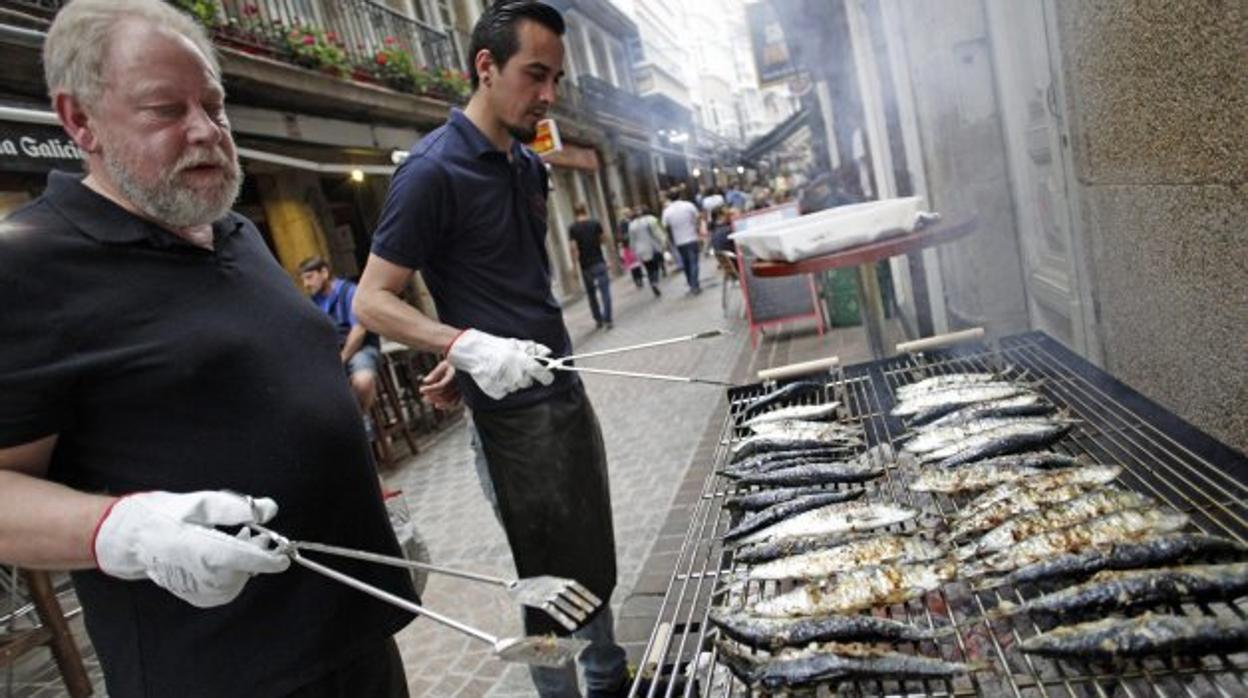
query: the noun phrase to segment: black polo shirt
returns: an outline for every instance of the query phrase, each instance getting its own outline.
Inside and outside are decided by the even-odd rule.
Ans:
[[[459,328],[473,328],[499,336],[533,340],[548,346],[556,357],[570,355],[571,345],[560,307],[552,292],[550,266],[545,244],[547,229],[547,176],[540,158],[516,142],[509,157],[494,146],[459,109],[452,109],[449,121],[420,140],[394,176],[373,242],[372,252],[390,262],[422,272],[442,322]],[[569,372],[556,372],[552,386],[535,385],[496,401],[486,396],[466,374],[457,374],[466,402],[474,410],[489,411],[532,404],[574,385],[576,380]]]
[[[233,213],[213,225],[214,251],[202,249],[132,215],[64,174],[52,173],[45,194],[0,223],[0,297],[5,299],[0,330],[0,448],[59,434],[48,477],[80,490],[118,494],[138,491],[224,489],[275,498],[281,510],[270,526],[291,537],[393,554],[400,552],[382,505],[359,414],[342,373],[334,330],[326,316],[302,296],[268,251],[253,224]],[[200,610],[146,581],[121,581],[92,570],[73,574],[91,637],[102,663],[110,696],[273,696],[285,694],[331,670],[403,627],[412,615],[294,565],[286,573],[256,576],[232,604]],[[332,566],[413,599],[410,581],[401,570],[334,560]]]

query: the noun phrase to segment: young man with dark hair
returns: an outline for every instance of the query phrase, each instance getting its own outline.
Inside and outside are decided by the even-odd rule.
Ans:
[[[524,146],[555,100],[564,57],[562,16],[540,1],[498,2],[485,11],[473,31],[470,54],[474,91],[464,111],[454,109],[447,123],[422,138],[395,174],[356,297],[355,312],[365,326],[405,344],[445,353],[451,368],[436,384],[455,378],[472,413],[479,473],[505,530],[520,577],[553,575],[577,579],[606,602],[576,635],[592,641],[580,658],[590,696],[614,695],[628,683],[624,651],[614,642],[609,600],[616,583],[616,563],[606,459],[600,428],[581,382],[574,373],[550,370],[546,358],[571,354],[571,344],[560,307],[551,290],[550,263],[546,254],[548,180],[543,162]],[[574,667],[531,669],[541,696],[579,696]],[[420,270],[438,309],[437,321],[423,314],[398,297],[414,270]],[[540,611],[525,610],[525,626],[528,633],[562,632],[562,628]]]
[[[302,283],[315,305],[328,315],[336,330],[339,344],[339,356],[344,366],[354,395],[364,417],[364,423],[372,438],[372,425],[368,415],[376,396],[378,371],[381,361],[380,342],[378,336],[359,324],[351,308],[357,288],[351,281],[334,277],[328,263],[321,256],[311,256],[298,265]]]
[[[598,328],[613,329],[610,280],[605,259],[601,248],[604,233],[602,225],[590,217],[585,203],[577,203],[574,207],[575,221],[568,229],[569,238],[573,245],[591,312]]]

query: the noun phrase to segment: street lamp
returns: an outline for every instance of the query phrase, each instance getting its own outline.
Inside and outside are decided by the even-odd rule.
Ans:
[[[365,173],[360,169],[353,169],[350,173],[350,180],[355,183],[362,183],[365,178]]]
[[[700,169],[698,168],[694,168],[692,172],[694,178],[700,178],[702,173]]]
[[[744,174],[745,170],[744,166],[738,165],[736,169],[737,174],[740,175]]]

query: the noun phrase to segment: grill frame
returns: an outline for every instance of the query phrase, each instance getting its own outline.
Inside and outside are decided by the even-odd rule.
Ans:
[[[1038,331],[1000,339],[995,345],[975,344],[837,368],[822,396],[799,401],[805,404],[841,400],[841,421],[861,424],[867,445],[896,441],[904,426],[886,413],[894,401],[894,388],[927,376],[960,371],[995,370],[1039,380],[1039,391],[1081,421],[1053,448],[1125,466],[1119,484],[1150,495],[1192,516],[1192,528],[1248,542],[1248,458],[1195,428]],[[967,661],[968,646],[986,652],[995,669],[948,681],[874,681],[842,685],[841,691],[852,695],[993,696],[1248,696],[1248,653],[1191,660],[1149,659],[1102,665],[1029,657],[1011,647],[1042,628],[1024,616],[1002,621],[971,620],[1004,598],[1014,602],[1037,595],[1034,589],[971,590],[955,581],[913,602],[888,608],[886,615],[932,627],[956,627],[944,641],[903,646],[903,650],[954,661]],[[730,389],[712,469],[705,479],[630,696],[742,696],[750,692],[716,662],[706,620],[717,575],[734,567],[718,539],[731,520],[722,503],[734,485],[714,471],[728,460],[728,439],[741,433],[736,427],[747,399],[763,393],[762,383]],[[868,500],[907,503],[946,520],[967,499],[909,492],[898,470],[890,469],[865,496]],[[1184,610],[1248,617],[1248,600],[1227,603],[1183,604]],[[750,583],[750,595],[769,595],[793,585]],[[926,522],[901,526],[909,530]]]

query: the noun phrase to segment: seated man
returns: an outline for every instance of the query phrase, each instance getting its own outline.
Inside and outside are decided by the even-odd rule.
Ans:
[[[367,417],[375,399],[377,378],[381,357],[379,340],[376,334],[370,333],[356,319],[351,307],[357,286],[352,282],[334,277],[327,262],[319,256],[313,256],[300,263],[299,268],[305,290],[309,292],[314,303],[329,315],[337,331],[341,359],[346,369],[355,398],[361,409],[371,436],[371,421]]]

